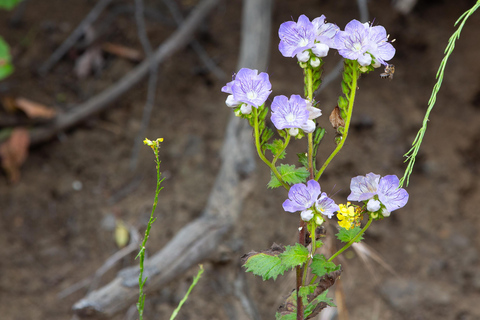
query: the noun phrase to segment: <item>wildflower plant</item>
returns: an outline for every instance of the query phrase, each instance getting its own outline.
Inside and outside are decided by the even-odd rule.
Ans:
[[[360,76],[382,66],[387,67],[396,53],[384,27],[352,20],[343,30],[333,23],[327,23],[325,15],[311,20],[303,14],[296,21],[289,21],[281,24],[278,33],[280,40],[278,49],[284,57],[295,58],[304,75],[304,94],[296,92],[289,97],[281,95],[271,97],[272,87],[267,73],[245,68],[240,69],[221,90],[228,94],[226,103],[238,117],[246,119],[252,127],[257,152],[262,161],[271,169],[271,178],[268,184],[269,188],[283,187],[286,191],[286,198],[282,206],[284,211],[299,214],[298,243],[285,247],[274,244],[271,248],[260,252],[253,251],[243,256],[242,261],[247,271],[266,279],[275,279],[289,270],[295,269],[297,279],[295,288],[276,313],[276,319],[310,319],[327,306],[335,306],[327,295],[327,291],[341,274],[341,267],[332,261],[355,242],[361,242],[363,234],[373,221],[388,217],[392,212],[405,206],[408,200],[408,193],[400,187],[398,178],[393,175],[382,176],[372,173],[351,178],[351,194],[339,203],[321,189],[320,179],[328,165],[343,147],[348,135]],[[336,50],[344,59],[342,90],[337,106],[323,106],[315,99],[314,92],[320,87],[324,58],[332,50]],[[329,120],[336,131],[336,146],[321,166],[317,167],[316,159],[320,143],[327,129],[319,125],[318,120],[325,112],[330,114]],[[338,230],[337,238],[346,244],[329,257],[316,252],[324,245],[321,239],[324,234],[319,232],[326,221]],[[299,164],[279,163],[285,160],[287,148],[293,139],[305,144],[305,152],[298,154]],[[363,217],[369,218],[362,229]],[[273,124],[275,131],[266,123],[270,120]]]

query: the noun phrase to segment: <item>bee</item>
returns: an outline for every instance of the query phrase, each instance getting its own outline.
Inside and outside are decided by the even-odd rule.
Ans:
[[[392,80],[395,70],[395,66],[392,64],[388,64],[385,68],[383,73],[380,74],[380,77],[384,79],[388,79]]]

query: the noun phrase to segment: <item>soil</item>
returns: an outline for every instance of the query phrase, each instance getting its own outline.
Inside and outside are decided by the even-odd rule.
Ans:
[[[115,221],[121,221],[143,232],[150,213],[155,187],[154,157],[148,147],[141,148],[136,171],[129,170],[133,144],[139,129],[146,92],[146,80],[116,102],[113,108],[60,135],[54,140],[31,149],[19,183],[9,184],[5,175],[0,177],[0,319],[72,319],[71,306],[88,292],[86,286],[64,297],[58,297],[68,288],[92,275],[118,248],[114,240]],[[410,200],[406,207],[371,226],[364,241],[393,268],[394,274],[371,260],[366,265],[355,251],[349,250],[342,261],[344,272],[341,278],[344,298],[350,319],[480,319],[480,234],[477,230],[480,225],[480,81],[479,42],[480,13],[476,13],[468,21],[446,68],[446,73],[408,189]],[[384,26],[396,41],[395,74],[393,81],[381,79],[378,70],[360,79],[351,133],[343,150],[330,165],[320,182],[323,189],[340,202],[348,196],[350,178],[371,172],[402,176],[405,169],[402,156],[408,149],[421,125],[443,52],[458,17],[472,5],[472,1],[430,1],[424,0],[407,17],[395,12],[387,1],[370,1],[370,18]],[[150,254],[160,249],[184,225],[201,214],[220,163],[219,152],[230,111],[224,104],[225,94],[219,92],[224,83],[208,73],[192,50],[188,49],[178,53],[161,66],[155,106],[147,134],[148,138],[164,137],[161,151],[162,169],[165,179],[148,248]],[[136,63],[111,55],[104,55],[104,66],[83,80],[74,75],[75,60],[83,49],[73,49],[43,78],[34,72],[83,19],[95,2],[79,0],[28,1],[21,23],[15,27],[7,24],[13,13],[0,12],[0,33],[12,46],[16,72],[0,84],[1,93],[22,96],[65,111],[109,86],[134,67]],[[274,242],[291,245],[295,240],[298,215],[285,213],[280,206],[287,194],[282,190],[266,190],[269,174],[266,167],[258,162],[257,183],[227,244],[229,258],[221,264],[206,261],[204,274],[177,319],[237,319],[231,314],[235,291],[224,270],[239,270],[239,258],[245,251],[266,249]],[[305,13],[312,19],[323,14],[341,27],[359,14],[353,1],[302,1],[277,1],[275,5],[269,71],[275,95],[302,93],[302,74],[294,60],[283,58],[278,51],[276,30],[281,23]],[[224,1],[204,25],[197,38],[227,75],[235,71],[238,53],[241,1]],[[266,282],[247,273],[247,289],[262,319],[272,319],[281,299],[294,287],[292,275]],[[147,299],[146,319],[166,319],[186,292],[196,269],[157,293],[150,293]],[[111,21],[101,39],[141,50],[132,14],[124,14]],[[147,20],[147,32],[154,46],[160,44],[174,29],[171,19]],[[340,87],[338,78],[317,97],[326,116],[335,105]],[[133,252],[103,277],[101,284],[108,283],[121,268],[135,264]],[[333,150],[333,128],[328,133],[320,148],[320,162]],[[340,59],[334,52],[326,60],[326,74]],[[167,12],[161,2],[152,0],[145,3],[159,12]],[[181,1],[185,12],[196,2]],[[125,311],[111,319],[126,319],[127,305]],[[320,123],[330,129],[328,119],[324,116]]]

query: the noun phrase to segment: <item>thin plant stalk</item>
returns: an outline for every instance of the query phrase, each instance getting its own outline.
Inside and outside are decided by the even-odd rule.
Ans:
[[[160,144],[163,140],[163,138],[160,138],[155,141],[151,141],[146,138],[143,143],[151,147],[155,155],[156,167],[157,179],[157,183],[156,188],[155,197],[149,221],[146,229],[144,238],[142,243],[140,247],[140,250],[136,258],[140,258],[139,264],[140,268],[139,279],[139,298],[137,304],[137,308],[139,315],[139,320],[143,320],[144,305],[145,301],[145,296],[143,288],[148,278],[143,279],[146,244],[147,242],[152,224],[155,222],[156,218],[153,216],[157,206],[158,200],[158,196],[163,187],[161,187],[161,182],[165,179],[161,179],[159,152]]]

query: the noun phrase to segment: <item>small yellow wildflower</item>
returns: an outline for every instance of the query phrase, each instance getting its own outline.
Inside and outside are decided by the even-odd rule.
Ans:
[[[338,217],[340,227],[344,228],[347,230],[351,229],[352,227],[360,225],[361,215],[361,208],[357,207],[353,205],[349,202],[348,201],[346,205],[342,204],[339,205],[340,210],[338,210],[337,219]]]

